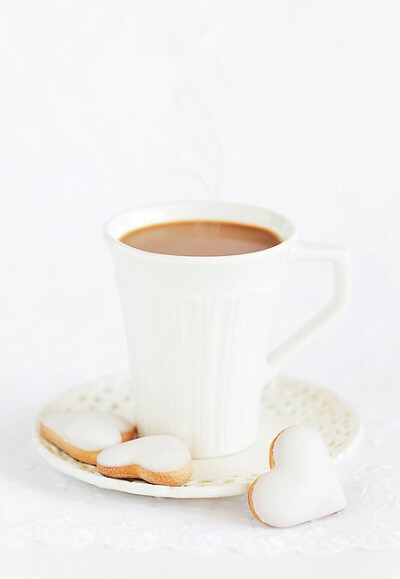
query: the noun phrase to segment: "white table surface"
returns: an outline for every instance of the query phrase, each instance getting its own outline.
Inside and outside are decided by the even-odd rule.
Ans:
[[[228,4],[208,0],[196,3],[150,1],[145,3],[122,1],[17,3],[6,0],[0,4],[0,148],[1,346],[0,421],[11,430],[21,416],[25,422],[52,396],[79,382],[126,369],[126,353],[121,317],[111,261],[100,228],[108,217],[131,206],[173,199],[221,199],[265,205],[292,218],[304,240],[335,242],[348,247],[353,257],[354,287],[351,307],[341,321],[297,357],[286,372],[330,387],[353,403],[366,418],[366,436],[375,441],[378,458],[364,445],[342,471],[362,462],[386,471],[396,490],[400,465],[394,450],[398,436],[400,307],[399,300],[400,119],[398,109],[400,87],[395,73],[400,46],[398,31],[399,7],[388,1],[274,3],[234,0]],[[149,570],[176,573],[190,567],[192,577],[200,576],[205,555],[160,548],[149,550],[110,550],[93,543],[81,549],[35,541],[33,532],[27,542],[13,545],[6,538],[0,546],[0,569],[5,577],[21,577],[28,568],[32,577],[68,576],[75,565],[98,567],[100,578],[109,567],[116,571],[136,562]],[[383,532],[376,542],[358,552],[350,544],[332,558],[321,544],[321,553],[302,557],[289,549],[277,556],[252,555],[222,549],[206,561],[222,571],[252,569],[254,578],[268,568],[288,573],[301,567],[304,577],[323,567],[325,577],[353,570],[353,576],[399,576],[399,553]],[[328,299],[331,277],[323,265],[293,265],[276,312],[275,343],[280,341]],[[380,505],[380,522],[386,509],[392,518],[389,529],[400,528],[398,496],[365,483]],[[10,480],[10,442],[18,434],[3,428],[0,461],[1,483],[11,489],[19,480]],[[31,486],[31,506],[40,514],[40,488]],[[31,467],[43,468],[39,457],[32,456]],[[26,453],[32,452],[26,435]]]
[[[256,579],[263,579],[267,577],[278,577],[282,579],[303,578],[346,579],[360,578],[365,579],[374,579],[378,577],[397,578],[400,570],[400,553],[384,550],[364,552],[366,551],[348,550],[336,556],[317,556],[308,557],[291,553],[266,558],[262,556],[240,556],[234,553],[221,553],[213,556],[201,555],[190,555],[162,550],[152,553],[139,553],[126,550],[117,552],[102,548],[91,548],[83,550],[56,548],[35,545],[16,549],[0,549],[0,571],[3,577],[15,579],[24,579],[28,576],[50,578],[57,575],[58,579],[69,579],[74,576],[79,578],[89,576],[105,577],[124,574],[129,575],[133,573],[153,577],[160,575],[166,579],[189,576],[193,579],[202,579],[206,576],[211,577],[229,576],[234,577],[249,577]]]

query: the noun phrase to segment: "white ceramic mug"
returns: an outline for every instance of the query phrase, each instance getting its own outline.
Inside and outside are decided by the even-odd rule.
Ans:
[[[253,443],[257,436],[259,410],[263,386],[276,375],[289,359],[306,345],[341,313],[349,301],[350,287],[349,257],[346,252],[335,246],[317,243],[298,243],[293,224],[284,217],[263,208],[222,202],[177,202],[137,208],[110,219],[105,228],[105,234],[114,258],[126,329],[136,409],[135,419],[141,435],[173,434],[185,441],[195,458],[215,457],[241,451]],[[221,220],[266,227],[277,233],[283,241],[272,248],[251,253],[216,257],[175,256],[151,253],[132,248],[118,240],[122,235],[133,229],[164,222],[183,220]],[[283,344],[267,356],[272,311],[288,264],[300,260],[320,260],[332,262],[335,271],[334,294],[330,303]]]

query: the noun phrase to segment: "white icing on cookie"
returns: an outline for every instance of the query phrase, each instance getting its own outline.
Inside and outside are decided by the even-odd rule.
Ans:
[[[301,426],[293,426],[283,431],[276,439],[273,450],[273,459],[276,465],[272,470],[260,476],[254,484],[251,495],[252,507],[257,515],[263,522],[276,527],[287,527],[322,517],[342,510],[345,506],[345,499],[343,491],[334,471],[328,451],[322,439],[317,432],[310,428]]]
[[[122,443],[108,448],[104,450],[98,455],[97,460],[98,464],[105,467],[117,467],[133,465],[137,465],[150,471],[159,473],[175,471],[183,468],[192,460],[188,449],[180,439],[174,436],[164,435],[155,435],[140,438]]]
[[[90,451],[98,451],[121,442],[121,432],[126,432],[132,429],[133,425],[129,421],[118,415],[106,412],[94,411],[77,411],[75,412],[56,412],[45,414],[41,421],[42,425],[53,431],[66,442],[83,450]]]

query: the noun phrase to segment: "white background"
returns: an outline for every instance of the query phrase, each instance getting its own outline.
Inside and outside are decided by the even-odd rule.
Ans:
[[[15,2],[3,0],[0,5],[0,109],[1,385],[2,406],[10,414],[32,407],[32,415],[51,396],[80,381],[127,368],[126,353],[120,310],[111,261],[101,233],[104,221],[119,211],[142,204],[167,200],[213,199],[239,201],[267,206],[288,216],[297,224],[301,238],[346,245],[353,257],[354,290],[351,308],[339,323],[299,356],[286,371],[331,387],[363,411],[363,392],[398,405],[400,294],[399,254],[400,166],[399,5],[394,1],[205,1],[68,1]],[[293,265],[276,316],[276,342],[291,331],[329,297],[331,278],[324,266]]]

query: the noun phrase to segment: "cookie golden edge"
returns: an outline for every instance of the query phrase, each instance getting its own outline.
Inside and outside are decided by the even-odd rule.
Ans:
[[[261,519],[256,511],[254,507],[253,499],[252,498],[255,485],[260,477],[257,477],[252,483],[249,489],[248,494],[248,503],[250,510],[255,518],[262,523],[268,526],[273,526],[266,522]],[[275,461],[273,456],[274,448],[276,442],[279,437],[284,431],[284,429],[277,434],[273,440],[270,445],[269,454],[269,463],[271,471],[275,466]]]
[[[97,470],[103,475],[111,478],[126,479],[140,479],[155,485],[160,485],[173,487],[182,485],[188,482],[192,476],[193,470],[192,462],[191,461],[182,468],[176,471],[164,472],[157,472],[146,469],[138,465],[126,465],[118,467],[108,467],[97,464]]]
[[[83,463],[96,466],[97,462],[97,455],[104,449],[100,449],[97,451],[88,451],[75,446],[67,442],[60,436],[52,430],[40,423],[40,433],[41,437],[69,455],[76,460]],[[121,436],[121,442],[128,441],[137,436],[137,429],[135,425],[132,428],[126,431],[120,432]]]

